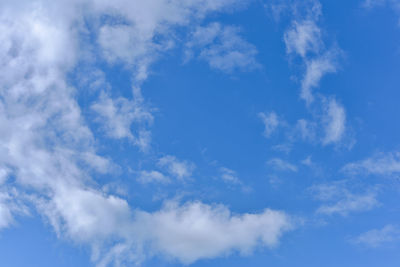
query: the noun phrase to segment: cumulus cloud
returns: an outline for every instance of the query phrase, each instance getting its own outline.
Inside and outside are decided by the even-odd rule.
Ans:
[[[314,194],[315,198],[324,203],[317,209],[317,213],[321,214],[330,215],[338,214],[342,216],[346,216],[351,213],[358,212],[367,211],[379,206],[376,190],[370,190],[363,192],[351,192],[346,184],[342,182],[335,183],[325,184],[316,185],[310,188],[311,192]]]
[[[400,152],[391,152],[389,153],[379,153],[369,158],[356,162],[346,164],[342,169],[344,172],[355,175],[358,174],[369,174],[376,175],[391,176],[395,174],[400,174]]]
[[[161,254],[168,258],[176,259],[185,264],[192,263],[200,259],[205,259],[223,256],[236,251],[245,254],[251,253],[256,247],[275,247],[279,242],[280,235],[293,228],[292,219],[283,212],[266,209],[262,213],[234,215],[223,205],[209,205],[199,202],[191,202],[181,205],[175,202],[169,202],[160,210],[152,213],[139,210],[131,211],[126,201],[114,196],[105,196],[95,191],[71,188],[58,196],[52,202],[40,207],[46,212],[51,212],[48,217],[56,230],[79,242],[90,242],[95,250],[104,242],[115,240],[120,241],[105,252],[106,257],[95,258],[101,266],[109,264],[110,258],[116,258],[120,261],[138,262],[154,254]],[[123,255],[113,254],[119,251],[118,247],[125,249]],[[63,197],[64,193],[70,197]],[[147,247],[146,251],[141,249]],[[45,205],[52,205],[51,208]]]
[[[277,245],[279,241],[279,237],[286,231],[292,228],[290,220],[284,213],[267,209],[260,213],[256,214],[249,214],[233,215],[225,206],[212,206],[197,202],[193,202],[180,207],[175,203],[170,203],[161,210],[152,214],[144,212],[138,213],[137,219],[144,228],[142,231],[148,236],[152,249],[171,257],[179,259],[182,263],[189,264],[199,259],[205,259],[228,254],[235,251],[245,254],[251,253],[254,248],[258,246],[273,247]]]
[[[204,27],[198,27],[192,34],[191,40],[187,44],[187,48],[186,55],[188,60],[196,52],[193,50],[199,50],[198,57],[201,59],[206,61],[212,68],[220,70],[224,72],[231,73],[237,70],[241,71],[252,70],[259,66],[255,58],[257,54],[257,50],[254,46],[243,39],[239,34],[239,28],[228,26],[224,26],[219,23],[212,23]]]
[[[394,225],[389,224],[380,229],[373,229],[359,235],[351,240],[353,243],[363,245],[368,247],[375,248],[383,246],[383,245],[392,243],[400,241],[400,228]]]

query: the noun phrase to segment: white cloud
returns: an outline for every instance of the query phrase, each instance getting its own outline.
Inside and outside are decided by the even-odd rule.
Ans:
[[[101,124],[106,133],[109,137],[118,139],[127,138],[131,140],[134,144],[139,146],[142,150],[146,150],[149,146],[150,138],[148,130],[146,130],[146,126],[152,124],[153,120],[153,117],[148,108],[144,106],[142,98],[137,90],[134,90],[135,99],[131,100],[121,97],[113,99],[103,92],[98,101],[92,104],[91,109],[97,113],[98,115],[97,121]],[[132,132],[131,127],[132,124],[136,124],[139,133],[136,137]]]
[[[386,0],[365,0],[364,3],[364,7],[369,8],[373,8],[373,7],[385,5],[388,1]]]
[[[266,114],[262,112],[261,111],[258,115],[261,120],[263,121],[265,129],[264,130],[264,136],[268,138],[276,131],[278,127],[281,123],[277,116],[275,112],[271,112]]]
[[[163,183],[161,184],[169,183],[170,181],[170,179],[160,172],[158,171],[154,171],[154,170],[152,171],[141,171],[139,176],[138,179],[139,182],[144,184],[151,183]]]
[[[92,260],[100,266],[130,263],[140,260],[140,253],[151,256],[155,253],[162,253],[185,262],[192,262],[198,259],[221,256],[232,251],[249,252],[258,245],[272,246],[278,243],[281,234],[290,228],[290,220],[286,213],[268,210],[258,214],[232,215],[227,208],[197,203],[168,207],[152,213],[132,209],[126,200],[96,188],[96,177],[91,175],[92,169],[102,173],[109,173],[109,160],[98,155],[96,151],[96,139],[86,123],[76,99],[77,90],[69,85],[67,78],[78,62],[97,60],[89,51],[98,49],[107,61],[114,63],[123,63],[132,70],[135,82],[142,81],[147,77],[149,65],[157,54],[171,47],[171,33],[174,27],[187,25],[192,21],[200,20],[208,13],[230,7],[235,2],[230,0],[220,1],[203,0],[185,1],[130,1],[126,0],[106,1],[22,1],[1,1],[0,6],[0,122],[0,167],[8,166],[17,186],[12,190],[2,185],[0,197],[0,227],[9,226],[20,212],[25,213],[25,206],[19,203],[29,200],[54,228],[58,235],[92,248]],[[130,124],[143,118],[142,110],[138,110],[134,99],[114,98],[106,94],[93,107],[104,119],[106,132],[113,137],[131,138]],[[167,156],[159,163],[179,179],[191,176],[194,166]],[[94,38],[100,46],[94,48],[85,43],[85,33]],[[88,19],[92,19],[93,32],[84,26]],[[140,250],[148,242],[152,245],[153,251]],[[100,19],[107,16],[116,19],[110,24]],[[236,65],[236,59],[222,69],[229,69]],[[223,55],[215,64],[219,68],[225,59]],[[138,135],[135,142],[149,137]],[[181,241],[186,247],[178,247]],[[151,116],[145,112],[144,119]],[[232,46],[238,45],[234,39]],[[234,54],[225,56],[235,58]]]
[[[221,167],[219,170],[221,174],[221,177],[225,182],[233,184],[241,184],[241,182],[236,172],[235,171],[225,167]]]
[[[316,137],[316,130],[317,126],[316,123],[303,119],[299,119],[296,124],[295,129],[295,130],[299,135],[302,140],[307,141],[314,141]]]
[[[223,26],[218,23],[212,23],[204,27],[198,27],[193,33],[191,39],[187,44],[187,49],[186,54],[188,60],[194,54],[194,50],[199,49],[200,51],[198,57],[208,62],[208,63],[212,68],[220,70],[224,72],[231,73],[237,70],[241,71],[252,70],[258,67],[259,65],[255,59],[257,52],[256,48],[239,36],[239,29],[231,26]]]
[[[336,72],[336,65],[335,60],[336,52],[329,52],[315,58],[309,59],[306,60],[306,71],[304,75],[303,79],[301,83],[301,98],[305,100],[308,105],[315,99],[312,93],[312,89],[319,86],[320,81],[325,74],[329,73]]]
[[[193,202],[182,206],[177,206],[176,203],[170,203],[163,209],[153,214],[142,212],[137,215],[137,220],[144,229],[140,231],[145,233],[149,239],[152,249],[168,256],[179,259],[183,264],[189,264],[199,259],[206,259],[226,255],[232,252],[237,251],[243,254],[251,253],[253,249],[259,246],[273,247],[277,245],[281,235],[292,227],[290,220],[284,213],[267,209],[260,213],[256,214],[251,214],[233,215],[225,206],[212,206],[197,202]]]
[[[370,190],[365,192],[359,193],[354,193],[350,191],[347,187],[345,183],[339,182],[341,183],[322,184],[311,187],[310,189],[314,194],[315,198],[323,202],[323,204],[317,209],[317,213],[322,214],[331,215],[338,214],[342,216],[345,216],[351,213],[358,212],[367,211],[379,206],[379,202],[376,198],[376,194],[375,190]]]
[[[14,216],[19,215],[27,215],[28,211],[26,207],[22,201],[18,199],[18,192],[13,188],[5,190],[7,188],[0,188],[0,230],[4,228],[9,227],[15,221]]]
[[[345,172],[354,175],[359,174],[368,174],[389,176],[400,173],[400,152],[392,152],[390,153],[379,153],[369,158],[360,161],[347,164],[341,169]]]
[[[245,254],[251,253],[256,247],[275,247],[283,233],[293,228],[292,219],[283,212],[266,209],[262,213],[234,215],[223,205],[209,205],[198,202],[191,202],[181,205],[175,202],[169,202],[160,210],[152,213],[139,210],[131,211],[126,201],[114,196],[105,196],[95,191],[78,188],[70,188],[62,187],[60,193],[49,203],[39,206],[48,217],[59,234],[63,233],[73,240],[85,243],[89,242],[95,252],[93,256],[99,266],[107,266],[113,261],[118,262],[137,263],[155,254],[160,254],[168,258],[176,259],[185,264],[192,263],[200,259],[207,259],[223,256],[235,251]],[[107,241],[117,240],[120,242],[104,251],[97,251]]]
[[[190,178],[195,168],[195,166],[192,162],[178,160],[175,156],[168,155],[159,159],[158,164],[160,167],[164,167],[169,173],[171,175],[181,180],[186,178]]]
[[[340,52],[338,48],[326,49],[322,36],[321,30],[317,23],[321,14],[321,4],[317,1],[311,1],[304,4],[306,10],[305,14],[299,16],[300,13],[296,7],[293,12],[296,18],[292,21],[292,25],[288,28],[284,34],[284,40],[286,47],[286,51],[288,55],[298,55],[300,56],[305,67],[305,71],[301,83],[301,98],[305,100],[308,106],[314,101],[314,97],[312,89],[318,87],[323,76],[328,73],[336,72],[337,66],[336,59]]]
[[[340,105],[335,99],[331,99],[326,103],[324,103],[324,109],[325,114],[323,116],[323,120],[325,135],[322,142],[325,145],[332,143],[336,143],[340,141],[343,137],[345,133],[346,125],[346,113],[342,105]]]
[[[284,35],[284,39],[286,46],[287,52],[288,54],[295,53],[299,54],[301,57],[305,58],[310,51],[314,54],[319,52],[323,44],[321,38],[321,31],[314,21],[310,20],[306,20],[301,22],[295,21],[290,29],[286,31]]]
[[[273,158],[266,163],[271,166],[278,170],[285,171],[297,172],[297,166],[294,165],[290,163],[279,158]]]
[[[400,241],[400,228],[396,226],[390,224],[385,226],[381,229],[373,229],[361,234],[357,237],[351,240],[354,244],[359,244],[374,248],[382,246],[386,244],[390,244],[391,243]]]

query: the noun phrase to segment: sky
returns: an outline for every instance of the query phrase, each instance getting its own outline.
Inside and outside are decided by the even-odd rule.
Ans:
[[[0,265],[8,267],[85,266],[213,266],[398,267],[400,260],[400,209],[398,201],[400,193],[400,90],[400,0],[362,0],[340,1],[314,0],[60,0],[1,0],[0,9]]]

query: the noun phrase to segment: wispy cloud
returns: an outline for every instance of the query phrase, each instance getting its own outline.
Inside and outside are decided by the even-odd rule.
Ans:
[[[400,152],[391,152],[387,153],[379,153],[369,158],[356,162],[346,164],[342,169],[342,171],[353,175],[362,174],[367,174],[378,175],[389,176],[400,173]]]
[[[306,70],[301,83],[301,98],[305,100],[307,104],[309,104],[314,101],[314,97],[311,89],[318,87],[321,79],[325,74],[330,73],[336,72],[336,68],[337,69],[334,56],[337,53],[333,51],[330,51],[317,57],[311,59],[307,59],[305,63],[306,65]]]
[[[336,182],[338,183],[322,184],[313,186],[309,189],[314,195],[315,198],[323,203],[317,210],[317,213],[321,214],[330,215],[338,214],[342,216],[346,216],[351,213],[357,212],[368,211],[380,205],[377,199],[377,193],[374,189],[363,192],[352,193],[345,182]]]
[[[321,16],[321,4],[317,1],[311,1],[309,2],[305,2],[306,10],[305,15],[297,15],[293,20],[291,25],[286,31],[284,35],[284,40],[286,47],[287,54],[293,56],[297,55],[301,57],[302,61],[305,66],[305,71],[301,83],[301,98],[305,100],[308,106],[314,101],[314,97],[312,89],[318,87],[323,76],[328,73],[336,72],[337,66],[337,57],[340,52],[338,48],[334,47],[330,49],[326,49],[322,36],[322,32],[318,24],[319,19]],[[294,14],[298,13],[295,8]]]
[[[221,174],[221,178],[227,183],[234,184],[242,184],[242,183],[237,174],[234,170],[225,167],[221,167],[219,170]]]
[[[321,30],[312,19],[299,22],[300,21],[294,21],[292,26],[285,32],[284,36],[284,40],[286,45],[286,49],[288,54],[295,53],[299,54],[302,58],[306,58],[306,57],[310,51],[314,54],[318,53],[323,45],[321,38]]]
[[[351,239],[351,242],[369,247],[374,248],[380,247],[385,245],[400,241],[400,228],[397,226],[389,224],[380,229],[373,229],[361,234],[355,238]]]
[[[325,145],[332,143],[336,143],[342,140],[345,133],[346,125],[346,113],[344,107],[338,103],[335,99],[329,99],[324,105],[324,112],[323,119],[324,129],[325,135],[322,142]]]
[[[195,168],[195,164],[191,162],[177,159],[175,156],[168,155],[159,159],[157,164],[161,167],[166,169],[167,172],[171,175],[181,180],[186,178],[190,178]]]
[[[96,121],[101,124],[107,136],[117,139],[127,138],[143,150],[147,150],[150,144],[150,132],[145,128],[153,123],[153,116],[148,108],[143,104],[143,100],[138,90],[133,90],[135,98],[131,100],[121,97],[114,99],[103,92],[98,100],[91,105],[91,109],[98,115]],[[137,128],[138,135],[136,137],[132,132],[131,127],[134,123]]]
[[[258,115],[264,124],[264,136],[267,138],[269,138],[277,129],[282,123],[275,112],[263,113],[265,112],[260,112]]]
[[[137,180],[141,183],[146,184],[153,183],[157,183],[166,184],[171,182],[171,180],[166,176],[162,173],[158,171],[153,171],[141,171]]]
[[[279,158],[274,158],[267,161],[268,166],[269,165],[276,169],[276,170],[285,171],[297,172],[297,166],[290,163],[286,161]]]
[[[245,40],[239,35],[241,29],[231,26],[225,26],[218,23],[211,23],[203,27],[197,27],[195,31],[192,33],[191,40],[187,43],[186,60],[190,59],[199,49],[198,58],[207,61],[211,68],[220,70],[224,72],[231,73],[237,70],[242,71],[252,70],[259,67],[256,59],[257,49]]]

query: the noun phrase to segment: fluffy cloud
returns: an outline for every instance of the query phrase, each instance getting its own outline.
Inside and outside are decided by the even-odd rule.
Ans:
[[[169,203],[164,209],[152,214],[144,212],[139,213],[137,219],[144,228],[142,231],[148,235],[151,246],[154,250],[171,257],[179,259],[182,263],[189,264],[201,258],[205,259],[228,254],[234,251],[237,251],[243,254],[248,254],[257,246],[273,247],[277,245],[281,235],[292,227],[289,218],[284,213],[267,209],[258,214],[252,214],[232,215],[230,211],[224,206],[210,206],[198,202],[194,202],[181,206],[177,206],[176,203]]]

